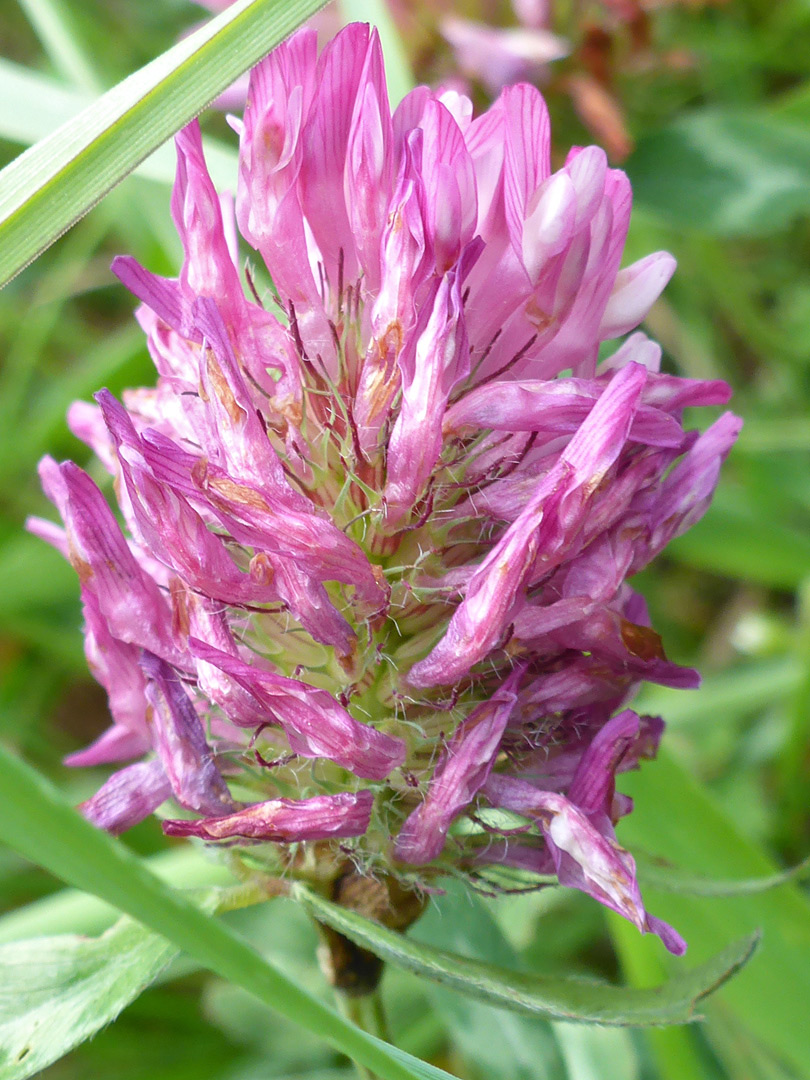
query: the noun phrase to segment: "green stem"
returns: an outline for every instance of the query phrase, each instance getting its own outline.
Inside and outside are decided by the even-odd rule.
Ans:
[[[390,1034],[381,994],[379,988],[372,993],[358,996],[348,995],[340,991],[336,991],[337,1006],[341,1014],[362,1030],[387,1042],[391,1042]],[[358,1062],[354,1062],[359,1080],[377,1080],[376,1075]]]

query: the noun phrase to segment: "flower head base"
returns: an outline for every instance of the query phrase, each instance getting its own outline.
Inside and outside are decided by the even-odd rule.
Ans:
[[[631,858],[616,842],[612,826],[631,807],[615,790],[615,774],[654,754],[662,722],[621,709],[641,681],[694,687],[697,675],[667,660],[641,598],[625,582],[704,512],[740,422],[727,413],[700,436],[681,427],[684,407],[725,403],[728,387],[659,373],[660,348],[637,332],[599,364],[600,344],[635,328],[671,275],[674,260],[662,252],[619,270],[630,209],[629,184],[596,147],[574,150],[558,173],[550,172],[548,116],[537,90],[513,86],[476,120],[468,99],[418,88],[390,115],[377,34],[353,24],[317,56],[314,34],[303,29],[253,70],[243,124],[235,221],[268,270],[246,270],[247,293],[237,266],[233,203],[218,197],[207,174],[196,124],[182,132],[172,209],[186,254],[178,281],[159,278],[125,257],[113,269],[143,303],[137,313],[158,371],[157,386],[72,407],[70,423],[112,473],[127,536],[94,483],[72,463],[42,462],[42,481],[65,521],[65,531],[35,520],[30,527],[65,552],[81,576],[88,661],[108,693],[114,726],[72,763],[143,762],[124,766],[83,808],[89,819],[114,832],[125,829],[171,799],[188,814],[165,821],[166,832],[243,845],[252,860],[272,870],[338,878],[347,868],[416,889],[452,867],[484,882],[549,874],[594,896],[681,952],[681,938],[644,912]]]

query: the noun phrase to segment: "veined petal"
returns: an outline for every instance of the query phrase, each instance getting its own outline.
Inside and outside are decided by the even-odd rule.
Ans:
[[[78,810],[92,823],[114,835],[121,833],[142,821],[171,796],[172,790],[159,759],[131,765],[113,774],[93,797],[79,805]]]
[[[400,357],[402,376],[402,404],[389,441],[385,497],[388,522],[396,521],[418,501],[439,458],[442,447],[442,417],[452,388],[469,373],[469,348],[464,327],[461,293],[463,269],[448,271],[441,281],[425,330]]]
[[[233,838],[242,838],[283,843],[355,837],[365,833],[369,824],[373,803],[373,794],[367,790],[354,793],[343,792],[336,795],[318,796],[302,800],[294,800],[282,798],[265,801],[226,816],[195,820],[168,819],[163,822],[164,833],[174,836],[196,836],[209,841]]]
[[[152,707],[151,728],[154,746],[170,784],[172,793],[180,803],[190,809],[210,814],[219,815],[227,813],[234,804],[229,791],[215,763],[200,720],[176,672],[167,664],[152,654],[144,652],[141,659],[141,665],[147,680],[146,695]]]
[[[404,762],[406,751],[404,742],[357,721],[327,692],[246,663],[192,638],[188,646],[196,657],[218,666],[252,694],[267,708],[268,720],[275,718],[285,728],[292,751],[305,757],[324,757],[365,778],[381,780]]]
[[[676,260],[668,252],[657,252],[647,256],[616,274],[613,290],[605,308],[599,328],[599,337],[603,340],[619,336],[638,326],[669,281],[676,268]]]
[[[177,175],[172,197],[172,215],[185,250],[185,260],[180,279],[181,284],[188,293],[206,296],[230,297],[232,303],[237,304],[242,294],[238,273],[226,241],[221,204],[207,170],[198,121],[194,120],[176,136],[177,158]]]
[[[539,791],[523,781],[492,775],[483,791],[494,805],[537,819],[551,854],[560,883],[585,892],[634,923],[641,932],[652,932],[658,935],[671,952],[682,956],[687,945],[673,929],[657,919],[650,920],[643,906],[635,874],[635,864],[631,855],[617,844],[611,836],[602,835],[590,822],[584,813],[561,795]]]
[[[155,582],[137,563],[103,495],[89,476],[70,461],[60,466],[47,457],[41,464],[40,473],[46,493],[56,504],[66,523],[70,560],[79,575],[84,597],[93,599],[115,638],[153,651],[183,666],[183,653],[173,639],[168,607]]]
[[[406,863],[419,864],[430,862],[440,854],[453,819],[469,805],[486,782],[498,752],[503,734],[517,699],[515,689],[523,673],[523,669],[516,669],[491,699],[475,709],[457,728],[437,763],[424,803],[407,818],[398,835],[395,846],[395,857]]]

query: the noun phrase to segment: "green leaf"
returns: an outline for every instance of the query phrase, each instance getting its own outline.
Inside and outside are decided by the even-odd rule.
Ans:
[[[712,954],[718,945],[760,926],[763,942],[754,962],[722,990],[721,1002],[751,1033],[805,1077],[810,1077],[810,1029],[807,1024],[807,1003],[810,999],[810,903],[794,883],[789,883],[766,893],[707,899],[669,893],[649,887],[644,890],[647,907],[673,924],[689,943],[690,952],[699,958]],[[633,797],[636,809],[619,826],[619,839],[625,846],[655,853],[697,874],[718,878],[742,878],[773,874],[777,869],[756,845],[747,840],[694,777],[665,751],[660,751],[657,760],[621,777],[621,789]],[[654,955],[649,940],[641,939],[634,950],[643,959]]]
[[[90,107],[15,160],[0,173],[0,285],[8,281],[94,205],[99,199],[238,77],[321,6],[324,0],[237,0],[231,7],[104,95]]]
[[[163,938],[124,917],[99,938],[92,939],[76,935],[38,938],[0,946],[0,969],[4,974],[0,986],[0,1080],[21,1080],[40,1071],[109,1023],[157,977],[179,951]]]
[[[641,1026],[691,1022],[699,1018],[694,1011],[699,1001],[716,989],[748,961],[757,943],[758,935],[751,935],[732,945],[704,964],[658,988],[647,990],[620,987],[572,978],[528,975],[488,964],[413,941],[351,911],[333,904],[303,885],[296,884],[292,891],[310,910],[314,917],[391,963],[480,999],[533,1015],[541,1014],[563,1020],[598,1023],[613,1026]]]
[[[785,227],[798,214],[810,211],[810,136],[805,128],[760,112],[734,113],[711,108],[681,117],[668,127],[643,137],[625,167],[633,184],[635,202],[680,227],[703,229],[720,235],[748,235]]]
[[[3,793],[3,812],[0,816],[0,840],[71,885],[94,894],[162,936],[204,967],[252,993],[274,1009],[386,1080],[448,1080],[448,1074],[358,1029],[268,962],[231,929],[200,911],[190,901],[163,883],[121,843],[93,827],[65,802],[48,781],[0,746],[0,787]]]

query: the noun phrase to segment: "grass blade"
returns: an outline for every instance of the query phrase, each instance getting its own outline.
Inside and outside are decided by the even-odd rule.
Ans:
[[[0,173],[0,285],[5,284],[102,198],[108,191],[238,77],[319,8],[324,0],[238,0],[226,11],[105,94],[99,100],[15,160]]]
[[[69,122],[78,114],[92,105],[92,98],[84,92],[74,90],[38,72],[0,57],[0,99],[5,104],[0,113],[0,138],[27,146],[47,137],[57,128]],[[237,152],[219,140],[206,137],[204,141],[206,161],[213,180],[218,188],[232,188],[236,174]],[[145,159],[135,170],[135,176],[158,183],[172,185],[176,169],[176,155],[171,144],[161,147]]]
[[[159,879],[129,850],[85,821],[42,776],[0,746],[0,786],[3,792],[3,813],[0,817],[0,841],[69,884],[94,894],[172,942],[204,967],[239,986],[378,1075],[383,1080],[447,1080],[449,1075],[358,1029],[269,963],[228,927],[210,917]]]
[[[64,4],[58,4],[51,0],[18,0],[55,69],[67,83],[94,94],[100,92],[101,87],[89,59],[77,40],[71,23],[69,11],[65,10]]]

